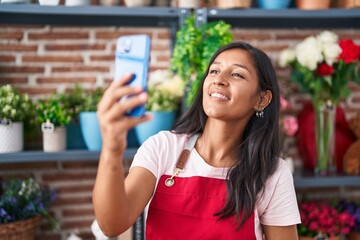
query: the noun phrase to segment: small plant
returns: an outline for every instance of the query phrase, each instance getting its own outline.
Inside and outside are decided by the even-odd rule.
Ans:
[[[83,94],[83,101],[81,105],[80,103],[79,111],[86,112],[93,112],[97,111],[97,106],[101,99],[105,91],[105,89],[101,87],[97,87],[95,90],[87,92],[84,91]]]
[[[0,224],[4,224],[27,219],[39,215],[44,217],[48,219],[52,227],[54,227],[56,222],[49,214],[48,210],[51,204],[56,198],[55,192],[46,187],[42,186],[32,178],[29,178],[24,180],[20,179],[12,179],[2,184],[2,194],[0,197]]]
[[[16,90],[16,89],[9,85],[5,85],[0,87],[0,120],[4,121],[9,120],[14,122],[19,121],[19,122],[24,121],[29,119],[33,112],[33,105],[31,99],[26,94],[22,94]]]
[[[175,75],[175,76],[170,72],[166,70],[159,70],[152,73],[149,80],[148,86],[148,101],[146,105],[146,111],[176,111],[178,110],[183,92],[182,82],[179,76]]]
[[[72,119],[76,119],[81,109],[81,105],[83,104],[84,98],[85,96],[83,88],[78,84],[76,84],[74,88],[67,91],[65,93],[59,94],[59,97],[65,106],[66,105],[71,111]]]
[[[72,110],[68,108],[68,106],[63,103],[63,99],[60,97],[56,95],[53,96],[43,100],[40,100],[37,105],[37,119],[39,123],[43,123],[48,122],[52,123],[56,128],[56,126],[63,127],[67,125],[71,122],[71,117],[73,114]]]
[[[190,91],[188,92],[186,102],[188,106],[191,103],[201,82],[201,79],[207,68],[209,62],[213,54],[222,46],[232,42],[233,41],[233,37],[231,33],[231,26],[223,21],[217,21],[204,24],[197,28],[195,25],[195,17],[193,13],[184,23],[184,24],[176,34],[176,40],[172,58],[171,59],[171,69],[177,73],[181,78],[185,87],[190,87]]]

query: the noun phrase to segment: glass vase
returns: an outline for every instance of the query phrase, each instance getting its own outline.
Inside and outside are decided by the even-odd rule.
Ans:
[[[314,99],[313,102],[315,114],[315,127],[316,149],[316,154],[315,175],[331,175],[336,173],[335,145],[335,126],[336,106],[329,100],[325,100]]]

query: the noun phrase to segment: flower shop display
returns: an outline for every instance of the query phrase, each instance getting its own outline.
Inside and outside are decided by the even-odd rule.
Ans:
[[[22,94],[10,85],[5,85],[0,87],[0,153],[22,151],[24,147],[24,124],[29,121],[30,113],[33,107],[31,99],[26,94]]]
[[[338,210],[342,212],[346,212],[352,216],[354,217],[354,221],[355,221],[354,225],[350,228],[350,231],[348,235],[347,236],[347,240],[360,240],[360,201],[354,202],[356,201],[342,200],[338,202],[336,206]]]
[[[171,61],[171,70],[178,74],[182,80],[185,87],[186,106],[190,105],[201,82],[201,79],[206,70],[211,57],[219,47],[227,44],[233,41],[233,37],[230,30],[232,26],[222,21],[216,21],[207,23],[200,26],[195,26],[195,17],[192,13],[185,21],[185,22],[176,34],[175,44]]]
[[[310,94],[315,111],[316,149],[317,162],[315,172],[318,174],[327,174],[335,171],[334,148],[334,120],[336,107],[339,101],[349,96],[350,91],[347,86],[350,80],[360,84],[360,79],[358,71],[356,67],[359,62],[360,51],[360,47],[354,43],[351,39],[338,40],[338,35],[329,31],[323,31],[317,35],[308,37],[304,40],[293,47],[283,50],[280,55],[279,64],[282,67],[290,66],[292,68],[291,79],[300,85],[301,91]]]
[[[137,136],[140,143],[141,144],[149,137],[157,133],[162,130],[169,130],[173,125],[176,118],[177,112],[180,106],[180,102],[183,94],[183,88],[182,81],[180,77],[176,75],[175,76],[170,72],[166,70],[158,70],[151,73],[149,78],[148,85],[148,102],[146,103],[146,107],[147,113],[151,113],[153,117],[150,121],[140,124],[135,127],[135,131]]]
[[[97,87],[92,91],[83,91],[83,102],[80,106],[80,116],[79,114],[80,126],[81,132],[86,146],[88,150],[95,151],[100,151],[102,146],[102,142],[99,124],[96,112],[97,106],[101,99],[105,90],[105,89],[101,87]]]
[[[63,103],[62,98],[58,95],[53,95],[53,96],[40,100],[37,104],[37,109],[36,107],[37,115],[37,121],[41,124],[41,128],[43,135],[43,148],[44,152],[51,152],[62,151],[66,149],[66,127],[71,121],[71,109]]]
[[[3,183],[2,186],[0,200],[0,239],[25,240],[31,240],[35,239],[35,230],[41,218],[44,217],[48,222],[52,229],[56,228],[56,221],[53,217],[49,215],[49,208],[51,204],[56,198],[55,192],[44,186],[42,186],[32,178],[26,179],[11,179]]]
[[[357,140],[348,147],[344,155],[343,162],[343,172],[348,175],[353,175],[355,176],[360,174],[360,112],[359,110],[358,114],[349,121],[349,126],[350,128],[357,138]]]
[[[334,207],[328,203],[320,201],[311,201],[307,202],[301,202],[299,205],[300,214],[302,223],[298,225],[298,233],[301,239],[306,239],[307,236],[310,239],[324,239],[322,240],[340,239],[340,234],[348,234],[351,227],[355,226],[355,221],[354,217],[345,211],[341,212]]]

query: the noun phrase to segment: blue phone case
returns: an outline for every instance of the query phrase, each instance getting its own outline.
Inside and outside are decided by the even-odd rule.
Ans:
[[[147,82],[149,65],[150,51],[150,37],[147,35],[126,35],[118,38],[116,43],[115,68],[114,81],[118,80],[125,74],[129,73],[133,73],[133,79],[127,84],[142,86],[145,92],[147,89]],[[138,117],[142,116],[145,112],[145,105],[141,105],[133,109],[126,114],[130,116]]]

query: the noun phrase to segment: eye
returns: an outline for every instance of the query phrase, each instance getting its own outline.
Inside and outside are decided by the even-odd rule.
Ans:
[[[215,69],[210,69],[209,72],[209,74],[213,74],[212,75],[220,73],[219,72],[219,71]]]
[[[231,74],[232,77],[239,78],[244,78],[242,74],[235,72]]]

